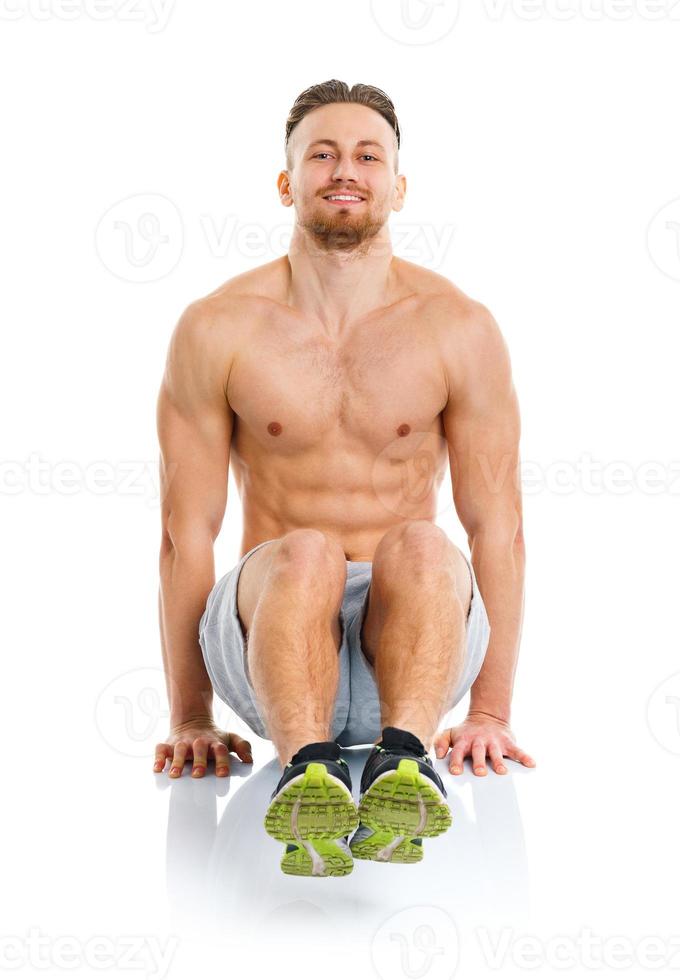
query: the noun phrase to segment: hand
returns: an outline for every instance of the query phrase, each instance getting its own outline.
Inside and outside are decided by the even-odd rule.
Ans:
[[[218,729],[210,718],[194,718],[173,727],[167,741],[156,746],[153,770],[157,773],[162,772],[168,758],[172,759],[171,767],[168,774],[172,779],[181,776],[186,758],[193,759],[192,777],[202,778],[206,772],[208,758],[214,758],[216,776],[228,776],[230,771],[230,751],[234,751],[244,763],[253,763],[250,743],[238,735]]]
[[[436,735],[434,743],[437,758],[443,758],[452,746],[449,769],[452,774],[460,774],[463,770],[463,761],[466,756],[471,755],[474,775],[483,776],[487,775],[486,760],[487,753],[494,771],[498,774],[506,774],[507,770],[502,758],[506,756],[528,767],[535,767],[535,761],[516,745],[513,734],[506,722],[482,711],[470,711],[462,724],[444,730]]]

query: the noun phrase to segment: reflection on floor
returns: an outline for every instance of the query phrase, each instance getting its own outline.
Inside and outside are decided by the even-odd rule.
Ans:
[[[172,931],[217,939],[235,933],[243,944],[282,943],[298,935],[301,927],[319,943],[337,941],[339,934],[360,946],[373,943],[379,930],[394,918],[402,929],[429,923],[432,915],[450,917],[458,924],[521,922],[529,914],[528,875],[522,824],[513,779],[531,778],[531,773],[508,761],[509,776],[480,779],[470,774],[452,778],[442,762],[434,762],[445,780],[453,818],[452,828],[442,836],[425,841],[424,861],[416,865],[404,866],[355,861],[353,873],[343,878],[312,879],[284,875],[278,867],[283,847],[264,832],[263,815],[280,774],[279,762],[274,758],[249,776],[250,769],[235,761],[229,780],[157,777],[170,791],[167,848],[167,882]],[[362,768],[370,748],[344,748],[357,800]],[[219,804],[226,795],[226,804],[218,820]]]

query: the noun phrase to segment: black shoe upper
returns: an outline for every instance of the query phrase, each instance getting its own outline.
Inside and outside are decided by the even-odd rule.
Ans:
[[[425,749],[419,738],[409,731],[390,726],[383,728],[382,738],[372,750],[367,759],[361,777],[360,791],[362,795],[377,777],[388,771],[397,769],[401,758],[411,758],[416,760],[420,771],[435,783],[445,798],[447,794],[444,785]]]
[[[272,800],[287,782],[304,772],[309,762],[323,762],[326,766],[328,773],[340,779],[347,787],[351,794],[352,790],[351,778],[348,764],[341,756],[340,746],[334,741],[308,743],[297,751],[286,765],[277,786],[271,795]]]

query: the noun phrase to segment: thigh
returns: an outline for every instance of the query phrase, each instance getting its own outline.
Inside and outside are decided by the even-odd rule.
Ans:
[[[262,594],[269,571],[282,545],[290,535],[286,535],[264,543],[246,559],[241,568],[237,584],[236,602],[237,613],[246,643],[256,609]],[[342,629],[339,603],[338,612],[332,623],[333,636],[337,647],[339,649],[342,637]],[[333,552],[334,559],[345,568],[344,551],[328,538],[328,551]],[[296,540],[301,546],[303,555],[307,546],[300,532],[290,532],[296,535]],[[318,554],[312,546],[307,560],[312,563],[318,562]]]
[[[396,554],[390,549],[387,553],[392,557],[381,563],[381,552],[377,548],[373,565],[371,583],[366,597],[360,629],[360,642],[364,654],[371,665],[375,664],[375,652],[392,594],[397,602],[403,603],[403,588],[391,593],[390,584],[396,576],[403,577],[408,585],[409,566],[405,551],[395,562]],[[454,578],[456,593],[465,612],[466,624],[471,611],[473,589],[471,568],[463,552],[443,534],[434,542],[432,554],[433,567],[441,567],[441,560],[449,561]],[[412,594],[413,602],[421,606],[422,600],[415,587]],[[439,548],[443,545],[444,552],[443,559]]]
[[[277,547],[281,539],[277,538],[264,543],[254,553],[250,554],[242,565],[237,584],[236,607],[237,615],[245,638],[247,638],[257,603],[261,594],[265,580]]]

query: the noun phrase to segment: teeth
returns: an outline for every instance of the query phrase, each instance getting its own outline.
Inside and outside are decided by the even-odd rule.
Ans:
[[[360,197],[345,195],[333,195],[328,197],[329,200],[337,200],[358,201],[362,199]]]

